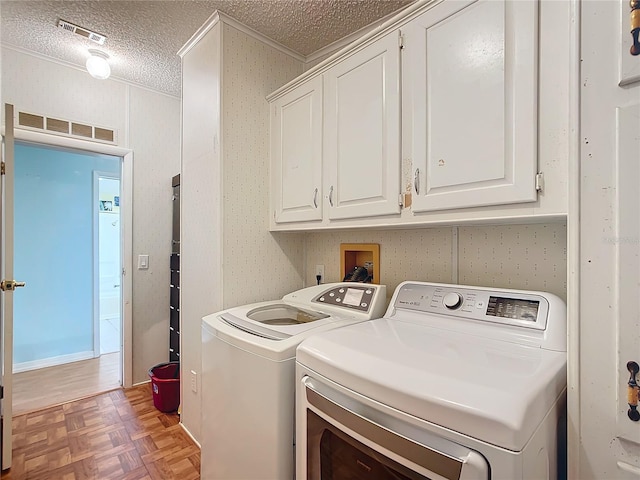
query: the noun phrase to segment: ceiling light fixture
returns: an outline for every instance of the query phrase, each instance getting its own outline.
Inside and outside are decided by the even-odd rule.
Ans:
[[[109,64],[106,60],[110,57],[107,54],[101,51],[93,49],[89,49],[90,56],[86,62],[86,67],[89,74],[93,77],[97,79],[106,79],[110,76],[111,70]]]

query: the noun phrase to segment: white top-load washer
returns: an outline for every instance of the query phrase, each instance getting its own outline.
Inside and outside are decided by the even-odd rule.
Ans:
[[[281,299],[232,308],[204,317],[202,324],[202,424],[201,479],[288,480],[294,477],[294,449],[295,349],[302,340],[316,333],[381,316],[386,308],[386,286],[379,285],[343,282],[310,287],[288,294]]]
[[[564,472],[564,427],[566,403],[566,306],[560,298],[548,293],[405,281],[397,287],[384,317],[313,336],[298,346],[296,374],[296,479],[374,478],[379,479],[554,479]]]

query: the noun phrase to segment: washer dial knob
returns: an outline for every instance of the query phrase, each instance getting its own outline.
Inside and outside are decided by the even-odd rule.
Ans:
[[[458,293],[452,292],[446,294],[443,299],[443,303],[445,307],[452,310],[460,307],[462,303],[463,297]]]

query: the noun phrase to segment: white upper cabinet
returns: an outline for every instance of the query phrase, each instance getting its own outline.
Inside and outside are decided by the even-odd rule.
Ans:
[[[538,218],[551,221],[567,219],[568,159],[573,152],[577,122],[574,90],[577,86],[578,61],[571,2],[541,2],[537,0],[418,0],[404,11],[267,97],[271,104],[272,144],[272,210],[270,226],[271,230],[313,230],[345,228],[499,222]]]
[[[534,1],[479,0],[475,1],[446,1],[435,6],[402,27],[405,46],[403,64],[405,83],[409,88],[411,128],[409,132],[413,167],[413,211],[418,212],[535,201],[537,197],[535,182],[537,170],[537,127],[538,3]]]
[[[279,223],[314,221],[322,220],[322,77],[313,77],[295,89],[278,98],[271,103],[271,194],[273,221]]]
[[[325,95],[324,106],[325,122],[324,157],[326,177],[325,188],[325,197],[328,201],[328,216],[329,220],[366,217],[399,213],[400,172],[400,51],[398,31],[394,31],[359,50],[334,65],[324,73]]]

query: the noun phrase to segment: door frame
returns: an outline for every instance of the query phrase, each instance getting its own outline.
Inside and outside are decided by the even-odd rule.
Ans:
[[[45,146],[66,148],[119,157],[122,159],[120,184],[121,192],[121,260],[123,269],[121,279],[122,348],[120,353],[121,357],[121,375],[122,385],[125,389],[133,386],[132,343],[132,284],[134,267],[132,250],[133,238],[133,219],[132,210],[133,188],[133,150],[112,145],[31,131],[15,129],[14,134],[15,141],[39,144]]]
[[[3,102],[2,106],[5,117],[5,129],[2,133],[3,137],[2,154],[1,160],[6,168],[6,172],[0,180],[0,207],[1,211],[0,234],[2,241],[0,259],[0,274],[7,279],[13,279],[13,260],[14,186],[13,177],[15,144],[14,129],[14,105]],[[0,470],[5,470],[11,467],[12,459],[13,391],[12,383],[13,369],[13,293],[9,291],[1,294],[0,309],[2,313],[0,320],[0,350],[2,357],[0,364],[2,368],[2,386],[3,390],[1,402],[2,414],[2,433],[0,441],[1,450],[0,455],[1,461]]]
[[[100,235],[99,223],[100,217],[100,212],[97,208],[100,193],[99,182],[101,178],[116,180],[122,184],[121,177],[108,172],[94,170],[92,180],[93,184],[92,189],[92,216],[93,262],[93,310],[94,342],[93,349],[95,358],[99,357],[101,353],[100,340],[101,336],[100,299],[100,269],[99,265],[100,257],[100,249],[99,245]],[[120,305],[120,330],[122,333],[122,305]],[[122,259],[122,233],[120,236],[120,256]],[[121,268],[120,280],[122,283],[122,270]],[[122,347],[122,335],[120,335],[120,343]],[[119,379],[122,383],[122,374]],[[120,219],[120,215],[118,215],[118,220]],[[122,156],[120,160],[122,163]]]

